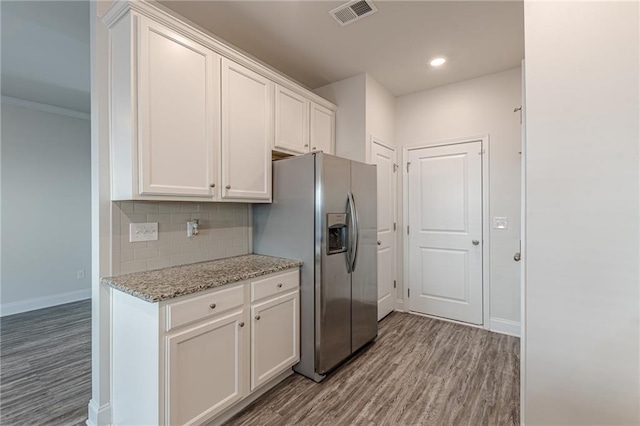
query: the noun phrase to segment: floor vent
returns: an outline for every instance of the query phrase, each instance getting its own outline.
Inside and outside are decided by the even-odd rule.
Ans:
[[[371,0],[354,0],[334,9],[329,12],[341,26],[345,26],[363,18],[376,12],[377,9]]]

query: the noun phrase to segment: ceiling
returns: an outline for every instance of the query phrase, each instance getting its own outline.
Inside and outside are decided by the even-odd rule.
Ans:
[[[1,0],[1,83],[2,95],[14,97],[89,113],[90,107],[90,36],[89,1],[11,1]]]
[[[170,0],[161,3],[223,39],[312,89],[359,74],[366,72],[397,96],[469,79],[519,66],[524,55],[523,1],[375,1],[378,12],[342,28],[327,12],[346,1],[208,1]],[[439,68],[433,68],[428,65],[429,59],[438,56],[447,57],[447,63]]]

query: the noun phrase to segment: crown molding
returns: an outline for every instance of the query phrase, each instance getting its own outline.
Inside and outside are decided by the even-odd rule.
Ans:
[[[3,95],[1,99],[2,104],[15,106],[61,115],[84,120],[90,120],[90,114],[88,113],[69,109],[51,105],[22,99]]]
[[[151,19],[163,25],[173,31],[194,41],[235,62],[244,66],[278,84],[301,95],[334,112],[337,110],[337,106],[311,91],[279,71],[241,51],[203,28],[198,26],[190,21],[152,0],[118,0],[100,17],[108,28],[112,28],[131,11]]]

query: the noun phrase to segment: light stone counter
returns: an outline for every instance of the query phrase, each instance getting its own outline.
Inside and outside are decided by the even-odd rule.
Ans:
[[[102,278],[101,283],[149,302],[158,302],[214,288],[241,281],[298,267],[302,265],[301,261],[261,255],[250,254],[241,256],[142,272],[110,277]]]

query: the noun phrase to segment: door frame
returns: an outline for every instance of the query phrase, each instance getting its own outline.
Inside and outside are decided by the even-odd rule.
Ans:
[[[402,189],[403,223],[403,278],[404,304],[406,312],[412,312],[408,292],[410,287],[409,276],[409,238],[404,233],[409,225],[409,218],[408,179],[407,165],[409,152],[415,150],[475,142],[480,142],[483,150],[482,161],[482,231],[483,235],[482,254],[483,258],[482,265],[483,323],[481,327],[488,330],[490,326],[490,218],[490,201],[489,194],[490,182],[489,163],[490,147],[489,134],[472,136],[412,144],[403,148],[402,153],[403,176]],[[458,322],[465,325],[475,326],[463,322]]]
[[[398,177],[401,173],[395,173],[394,183],[392,183],[393,193],[394,221],[397,226],[397,228],[393,235],[393,245],[394,249],[392,270],[393,268],[393,278],[396,282],[396,288],[395,286],[396,295],[394,301],[394,311],[398,309],[399,304],[403,303],[404,299],[398,297],[399,278],[398,263],[398,252],[400,248],[398,242],[398,236],[400,228],[398,206],[399,202],[398,193]],[[371,135],[367,144],[365,156],[367,164],[373,164],[372,154],[373,150],[373,145],[376,144],[391,150],[395,153],[395,158],[394,163],[399,169],[400,165],[399,156],[401,155],[398,148],[387,143],[375,136]]]

